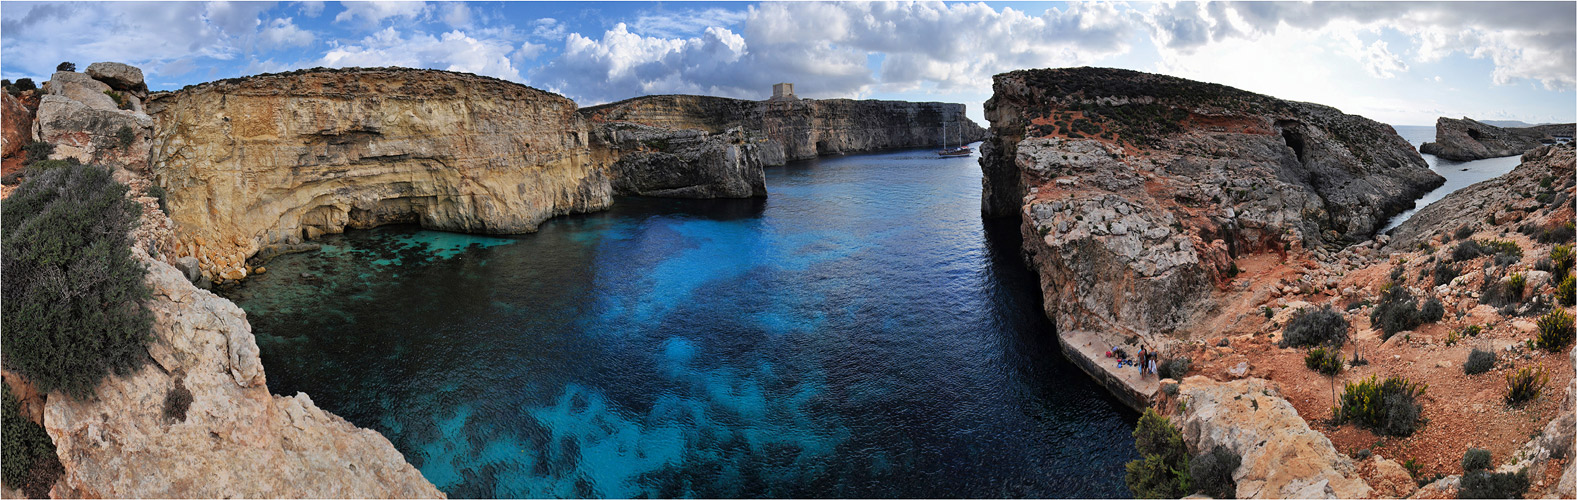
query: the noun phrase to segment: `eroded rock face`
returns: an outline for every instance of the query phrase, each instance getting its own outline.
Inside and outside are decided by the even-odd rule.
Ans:
[[[152,154],[154,179],[168,191],[168,206],[178,229],[177,256],[194,256],[210,278],[237,279],[247,275],[246,258],[267,247],[294,245],[323,234],[396,222],[418,223],[428,228],[478,233],[520,233],[534,231],[541,222],[553,216],[604,209],[611,203],[611,191],[603,168],[592,160],[587,130],[572,101],[562,96],[491,78],[441,71],[394,69],[363,69],[268,75],[210,83],[150,98],[149,107],[157,122]]]
[[[73,99],[67,94],[50,94],[42,97],[34,121],[34,134],[39,140],[55,144],[53,159],[75,158],[84,163],[92,163],[146,172],[148,166],[148,140],[152,132],[153,120],[147,115],[137,111],[116,109],[112,104],[108,109]],[[127,131],[128,135],[123,136],[122,129]],[[130,141],[124,141],[122,137],[129,137]]]
[[[1202,376],[1186,378],[1180,385],[1178,399],[1184,403],[1178,416],[1185,442],[1193,449],[1212,449],[1216,446],[1223,446],[1238,454],[1242,459],[1240,467],[1232,474],[1237,486],[1237,498],[1369,498],[1375,491],[1359,477],[1358,469],[1351,459],[1336,451],[1328,438],[1309,427],[1288,402],[1263,379],[1252,378],[1228,382],[1218,382]]]
[[[54,442],[66,473],[52,495],[59,497],[105,498],[156,497],[443,497],[381,434],[351,424],[317,408],[304,393],[289,397],[270,395],[246,314],[231,302],[192,286],[180,271],[136,248],[133,255],[148,266],[153,298],[147,303],[155,318],[149,353],[153,360],[127,376],[107,377],[90,400],[78,401],[59,394],[49,396],[44,411],[44,425]]]
[[[1558,124],[1511,128],[1498,127],[1467,118],[1455,119],[1439,117],[1436,126],[1436,141],[1422,144],[1419,149],[1422,153],[1432,154],[1441,158],[1462,161],[1517,155],[1545,144],[1553,143],[1556,137],[1572,138],[1577,124]]]
[[[941,145],[944,123],[952,145],[983,139],[986,131],[964,117],[962,104],[836,99],[751,101],[717,97],[682,95],[662,95],[641,97],[581,110],[581,114],[594,123],[594,151],[609,158],[610,174],[616,194],[676,197],[736,197],[765,196],[763,166],[781,165],[788,160],[813,158],[823,154],[855,153],[895,148]]]

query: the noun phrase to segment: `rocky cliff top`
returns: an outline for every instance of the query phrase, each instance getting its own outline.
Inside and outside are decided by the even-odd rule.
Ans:
[[[1467,118],[1457,119],[1441,117],[1436,122],[1436,141],[1425,143],[1419,147],[1421,152],[1452,160],[1465,161],[1496,157],[1517,155],[1541,145],[1555,143],[1560,136],[1569,141],[1577,128],[1577,124],[1552,124],[1524,127],[1499,127]]]
[[[375,95],[395,99],[459,95],[463,90],[458,86],[465,85],[471,91],[487,91],[501,98],[524,98],[528,99],[557,98],[574,105],[572,101],[560,95],[509,81],[475,74],[449,71],[395,67],[359,68],[327,68],[319,67],[280,73],[267,73],[190,85],[173,92],[160,92],[150,95],[150,104],[186,93],[205,91],[248,95],[282,93],[301,96],[336,96],[361,98]]]

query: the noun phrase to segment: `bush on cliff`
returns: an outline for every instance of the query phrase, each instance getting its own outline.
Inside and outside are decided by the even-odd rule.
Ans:
[[[1426,300],[1419,310],[1419,319],[1421,323],[1431,323],[1436,322],[1443,318],[1445,311],[1442,302],[1437,298],[1432,297]]]
[[[0,238],[0,271],[7,282],[0,294],[0,322],[5,336],[4,365],[25,375],[44,392],[63,391],[78,399],[90,395],[99,380],[110,373],[126,373],[147,359],[145,346],[149,337],[150,315],[141,302],[150,294],[144,282],[145,268],[131,257],[128,231],[137,223],[141,206],[125,197],[127,187],[114,181],[108,169],[89,165],[70,165],[40,173],[18,187],[0,208],[0,222],[6,230]]]
[[[1309,351],[1306,355],[1305,360],[1306,367],[1327,376],[1333,376],[1339,373],[1343,368],[1344,364],[1340,352],[1334,349],[1314,348]]]
[[[21,415],[19,402],[11,392],[8,384],[0,384],[0,389],[3,393],[3,407],[0,411],[0,443],[3,447],[3,454],[0,458],[0,477],[6,486],[21,490],[31,498],[45,498],[61,467],[58,461],[54,444],[42,427]]]
[[[1176,380],[1181,380],[1191,367],[1191,359],[1187,356],[1174,358],[1160,364],[1157,371],[1161,378],[1170,378]]]
[[[1379,301],[1370,313],[1371,324],[1382,331],[1382,339],[1387,340],[1395,334],[1402,331],[1411,330],[1421,324],[1421,315],[1417,305],[1417,301],[1410,293],[1405,286],[1393,285],[1384,290]]]
[[[1349,325],[1342,314],[1324,306],[1322,309],[1301,311],[1289,321],[1279,342],[1279,347],[1309,347],[1323,345],[1338,347],[1345,343],[1348,333]]]
[[[1465,374],[1470,375],[1485,373],[1494,367],[1496,362],[1496,355],[1492,352],[1474,348],[1470,353],[1466,361],[1463,366]]]
[[[71,62],[62,62],[57,65],[56,72],[72,72],[76,71],[76,65]]]
[[[1554,309],[1537,320],[1538,331],[1534,340],[1534,346],[1551,352],[1557,352],[1573,343],[1575,330],[1573,316],[1561,309]]]
[[[1217,445],[1213,450],[1197,455],[1191,462],[1189,471],[1193,483],[1197,491],[1213,498],[1236,498],[1236,486],[1232,476],[1234,471],[1241,465],[1241,457],[1225,447]]]
[[[1486,470],[1492,466],[1492,456],[1490,450],[1475,448],[1470,448],[1464,454],[1460,464],[1465,472],[1471,472],[1481,470]]]
[[[1529,366],[1505,373],[1507,389],[1505,400],[1508,405],[1517,406],[1537,398],[1541,393],[1548,381],[1548,374],[1541,366]]]
[[[1361,381],[1346,383],[1335,415],[1338,422],[1352,422],[1372,430],[1377,433],[1398,436],[1407,436],[1412,434],[1416,428],[1421,408],[1416,402],[1416,398],[1425,392],[1427,385],[1410,381],[1402,377],[1393,376],[1382,380],[1375,375]]]
[[[1529,479],[1525,469],[1514,472],[1497,473],[1486,470],[1478,470],[1465,473],[1461,478],[1458,498],[1467,499],[1495,499],[1522,498],[1529,486]]]
[[[1191,492],[1190,466],[1186,447],[1178,430],[1167,419],[1148,407],[1141,417],[1133,433],[1136,448],[1143,458],[1126,463],[1125,482],[1136,498],[1179,498]]]

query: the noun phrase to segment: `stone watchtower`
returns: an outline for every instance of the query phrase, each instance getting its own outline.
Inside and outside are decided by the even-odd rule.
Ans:
[[[793,85],[792,83],[779,83],[773,85],[773,94],[770,100],[797,100],[797,98],[794,94]]]

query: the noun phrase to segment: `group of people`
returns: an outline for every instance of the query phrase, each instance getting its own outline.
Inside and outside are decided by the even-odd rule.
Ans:
[[[1105,354],[1109,357],[1116,357],[1119,368],[1125,365],[1139,367],[1142,379],[1147,374],[1158,375],[1158,361],[1159,353],[1145,346],[1141,346],[1136,360],[1131,360],[1127,359],[1127,354],[1120,348],[1115,348]]]

